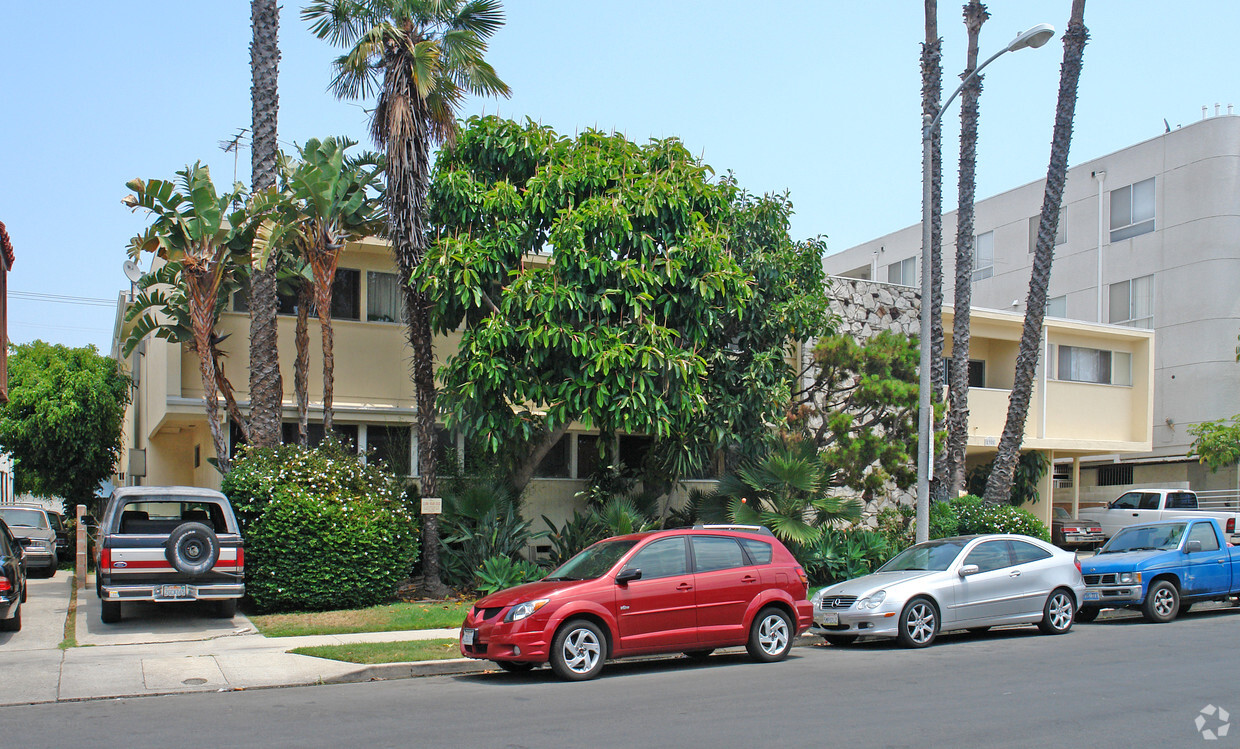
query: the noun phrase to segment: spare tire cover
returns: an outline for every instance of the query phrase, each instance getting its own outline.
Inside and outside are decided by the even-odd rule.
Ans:
[[[219,541],[212,530],[204,524],[196,522],[185,522],[173,530],[165,544],[166,549],[165,556],[176,570],[187,575],[203,575],[210,571],[218,560],[220,549]]]

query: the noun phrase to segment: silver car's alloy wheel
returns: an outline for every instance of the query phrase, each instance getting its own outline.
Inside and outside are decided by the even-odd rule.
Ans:
[[[789,634],[787,622],[782,616],[775,614],[769,614],[762,622],[759,628],[759,645],[763,652],[771,656],[777,655],[786,648],[789,638]]]
[[[579,674],[589,673],[597,664],[601,656],[602,649],[601,644],[593,632],[585,628],[580,628],[572,631],[565,640],[563,647],[563,658],[566,666],[572,671]]]
[[[1074,609],[1072,601],[1067,594],[1061,592],[1053,596],[1050,606],[1050,620],[1055,629],[1060,630],[1064,630],[1072,623],[1074,616]]]
[[[1153,601],[1153,605],[1156,612],[1163,617],[1169,617],[1175,607],[1175,597],[1171,590],[1167,588],[1160,588],[1154,592]]]
[[[929,642],[934,637],[936,629],[936,615],[932,606],[924,601],[916,601],[906,614],[903,625],[906,629],[909,639],[919,645]]]

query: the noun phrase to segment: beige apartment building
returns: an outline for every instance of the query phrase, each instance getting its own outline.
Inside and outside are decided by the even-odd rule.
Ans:
[[[1153,409],[1145,416],[1152,438],[1148,448],[1133,452],[1116,449],[1082,457],[1079,477],[1062,452],[1056,451],[1056,502],[1067,502],[1073,494],[1091,502],[1114,498],[1130,486],[1186,486],[1219,498],[1236,496],[1240,478],[1235,466],[1214,474],[1188,456],[1191,425],[1240,413],[1240,365],[1235,361],[1240,312],[1240,119],[1226,109],[1111,154],[1081,162],[1068,171],[1047,306],[1049,336],[1067,325],[1084,324],[1098,335],[1124,329],[1158,331],[1152,359]],[[1040,179],[976,203],[972,298],[974,306],[1023,314],[1031,267],[1034,234],[1045,186]],[[824,258],[828,274],[908,286],[919,285],[921,237],[920,223]],[[1118,382],[1114,355],[1108,369],[1103,358],[1055,357],[1054,343],[1042,363],[1048,386],[1081,381],[1099,397],[1117,387],[1136,387],[1137,357],[1133,357],[1133,385]],[[984,391],[999,386],[1009,366],[986,365],[985,387],[970,391],[970,408],[995,398]],[[954,279],[955,211],[944,215],[944,278]],[[1047,426],[1094,401],[1058,400],[1046,395]],[[1121,431],[1130,415],[1094,410],[1094,426],[1103,432]],[[970,357],[985,357],[975,338]]]

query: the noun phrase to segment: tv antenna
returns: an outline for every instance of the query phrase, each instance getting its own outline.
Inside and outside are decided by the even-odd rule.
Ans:
[[[240,128],[231,138],[218,141],[219,147],[226,153],[230,152],[234,154],[234,175],[233,184],[237,182],[238,159],[240,149],[246,145],[241,142],[246,136],[249,131],[249,128]]]

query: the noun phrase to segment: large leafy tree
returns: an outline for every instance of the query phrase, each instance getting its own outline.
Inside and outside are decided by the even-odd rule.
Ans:
[[[280,440],[283,389],[277,344],[277,266],[256,268],[251,276],[249,294],[250,327],[249,370],[250,417],[247,431],[250,442],[261,447],[275,446]],[[277,176],[278,68],[280,56],[278,44],[279,12],[276,0],[251,0],[252,41],[250,46],[252,82],[252,188],[255,193],[266,190],[275,185]]]
[[[968,400],[969,391],[968,364],[970,341],[972,275],[974,265],[974,207],[976,187],[976,161],[979,103],[982,86],[982,75],[977,75],[964,86],[961,96],[960,164],[959,171],[952,350],[948,371],[950,409],[947,413],[947,433],[946,454],[942,465],[947,496],[953,496],[964,484],[969,415]],[[967,63],[962,75],[966,79],[977,69],[980,31],[989,14],[984,5],[976,0],[971,0],[964,7],[964,18],[968,36]]]
[[[432,147],[455,139],[457,110],[466,95],[508,95],[509,89],[484,58],[487,40],[504,22],[502,6],[498,0],[314,0],[303,9],[302,18],[310,22],[313,34],[348,50],[335,61],[331,90],[342,99],[378,97],[372,120],[372,136],[385,152],[390,241],[397,267],[407,279],[426,256],[427,232],[426,198],[430,176]],[[429,302],[419,290],[408,286],[404,293],[418,411],[419,481],[423,496],[437,494],[437,409]],[[445,592],[439,578],[437,517],[424,518],[423,585],[435,595]]]
[[[1064,53],[1043,205],[1040,215],[1024,321],[1007,415],[993,467],[987,482],[984,499],[989,503],[1000,504],[1009,499],[1020,454],[1032,391],[1033,380],[1042,349],[1041,343],[1047,296],[1054,253],[1054,237],[1058,223],[1066,175],[1078,87],[1088,33],[1083,21],[1085,0],[1073,0],[1070,18],[1064,37]]]
[[[179,178],[176,182],[134,179],[126,184],[132,192],[122,202],[134,211],[143,210],[152,216],[152,224],[130,241],[128,252],[134,258],[148,251],[166,261],[178,261],[184,285],[185,301],[196,354],[199,360],[206,415],[220,471],[228,471],[228,446],[218,413],[215,349],[212,343],[218,318],[220,290],[235,265],[231,260],[234,252],[248,251],[252,236],[245,208],[234,208],[244,194],[240,183],[224,193],[217,192],[206,166],[197,163],[177,173]]]
[[[121,449],[123,416],[130,399],[129,379],[119,371],[117,361],[99,354],[94,347],[73,348],[36,341],[11,346],[8,359],[9,401],[0,405],[0,445],[16,459],[14,480],[16,492],[61,497],[69,503],[86,502],[93,498],[100,482],[112,474]]]
[[[539,462],[575,421],[608,434],[623,432],[679,441],[705,426],[722,438],[741,411],[711,415],[712,367],[753,372],[760,382],[774,365],[763,350],[751,367],[739,354],[726,363],[714,357],[728,326],[742,321],[755,284],[730,251],[727,228],[736,188],[718,180],[674,138],[637,146],[621,136],[589,130],[568,141],[547,128],[489,117],[472,120],[454,147],[441,156],[432,193],[434,219],[442,234],[413,278],[435,306],[433,320],[440,331],[465,326],[459,349],[441,371],[448,420],[494,452],[507,452],[513,486],[522,488]],[[528,254],[550,251],[550,258],[532,261]],[[759,341],[766,333],[751,329],[744,332]],[[768,224],[754,218],[752,228]]]

